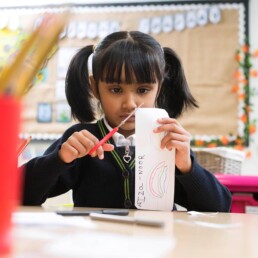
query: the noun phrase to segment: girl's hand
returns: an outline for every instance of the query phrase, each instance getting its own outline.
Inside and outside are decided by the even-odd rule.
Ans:
[[[81,130],[83,131],[76,132],[71,135],[67,140],[67,141],[62,144],[60,149],[59,152],[59,156],[62,161],[66,163],[70,163],[75,160],[75,159],[80,158],[88,154],[89,152],[99,141],[95,136],[88,131],[86,130]],[[98,148],[91,156],[93,157],[98,156],[99,160],[104,158],[104,151],[112,151],[114,148],[114,146],[110,144],[104,144]]]
[[[190,156],[190,143],[191,137],[190,133],[185,130],[179,123],[176,119],[170,118],[161,118],[163,119],[158,119],[157,122],[161,125],[154,129],[154,133],[158,133],[165,132],[165,136],[164,137],[161,141],[161,147],[162,149],[167,148],[168,150],[172,150],[172,148],[175,148],[175,160],[176,166],[182,173],[186,173],[190,172],[192,165],[191,159]]]

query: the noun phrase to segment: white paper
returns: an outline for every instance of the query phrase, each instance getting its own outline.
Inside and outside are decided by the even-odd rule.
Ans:
[[[73,226],[83,228],[95,228],[94,224],[91,220],[87,220],[82,216],[71,216],[73,217],[59,215],[53,212],[14,212],[12,215],[12,222],[16,225],[20,225],[27,226],[29,225],[34,226],[32,225],[39,226],[39,225],[46,226]]]
[[[104,257],[107,258],[118,258],[122,257],[129,258],[145,257],[152,258],[163,257],[174,249],[176,245],[176,240],[173,235],[157,235],[158,229],[148,231],[148,236],[141,226],[137,227],[130,225],[118,225],[114,231],[110,225],[103,226],[91,220],[87,217],[79,216],[64,216],[58,215],[53,212],[15,212],[12,216],[12,220],[14,224],[14,234],[18,249],[18,253],[15,252],[12,258],[50,257],[59,258],[83,258],[87,257],[96,258]],[[36,244],[36,248],[32,246]]]
[[[173,207],[174,197],[174,187],[175,165],[175,150],[169,151],[166,149],[160,149],[161,140],[165,134],[163,133],[154,133],[153,130],[159,126],[156,119],[160,118],[169,117],[166,111],[162,109],[152,108],[142,108],[137,110],[136,115],[136,144],[135,167],[135,206],[140,209],[155,210],[162,210],[171,211]]]

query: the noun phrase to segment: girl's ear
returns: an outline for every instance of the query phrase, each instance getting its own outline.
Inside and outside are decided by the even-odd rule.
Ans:
[[[99,101],[99,95],[96,81],[95,80],[91,74],[90,77],[89,77],[91,89],[95,98],[97,98]]]

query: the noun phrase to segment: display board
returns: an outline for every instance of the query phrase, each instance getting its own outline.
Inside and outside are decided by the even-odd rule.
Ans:
[[[23,115],[22,136],[31,135],[36,139],[53,139],[59,136],[70,126],[77,121],[72,121],[70,109],[66,101],[64,88],[66,71],[72,56],[83,46],[100,42],[103,37],[112,32],[122,30],[139,30],[150,34],[156,38],[163,47],[172,47],[180,57],[192,92],[199,104],[200,108],[185,113],[179,119],[182,124],[193,136],[192,144],[196,146],[223,145],[231,145],[244,144],[248,141],[245,131],[249,121],[241,119],[245,114],[246,99],[238,97],[244,90],[246,82],[240,82],[236,77],[236,73],[241,73],[236,57],[236,52],[244,45],[246,33],[245,28],[245,7],[244,3],[202,4],[172,4],[163,4],[102,6],[74,6],[71,10],[71,18],[64,31],[56,50],[50,56],[46,67],[39,72],[34,85],[24,98]],[[3,55],[7,55],[6,49],[11,49],[17,47],[17,41],[12,40],[17,37],[22,41],[39,20],[42,14],[46,12],[62,12],[64,7],[58,6],[54,8],[0,9],[1,19],[4,25],[0,25],[1,40],[0,45],[0,68],[4,63]],[[236,84],[240,87],[237,92],[233,90]]]

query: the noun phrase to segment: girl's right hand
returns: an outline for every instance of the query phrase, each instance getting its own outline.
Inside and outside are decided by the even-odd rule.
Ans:
[[[76,132],[71,135],[67,140],[67,141],[62,144],[60,149],[59,152],[59,156],[62,161],[66,163],[70,163],[75,160],[75,159],[80,158],[88,154],[90,151],[99,141],[95,136],[88,131],[86,130],[81,130],[83,131]],[[104,151],[111,151],[115,148],[112,144],[109,144],[105,143],[96,150],[91,156],[93,157],[98,156],[99,160],[104,158]]]

